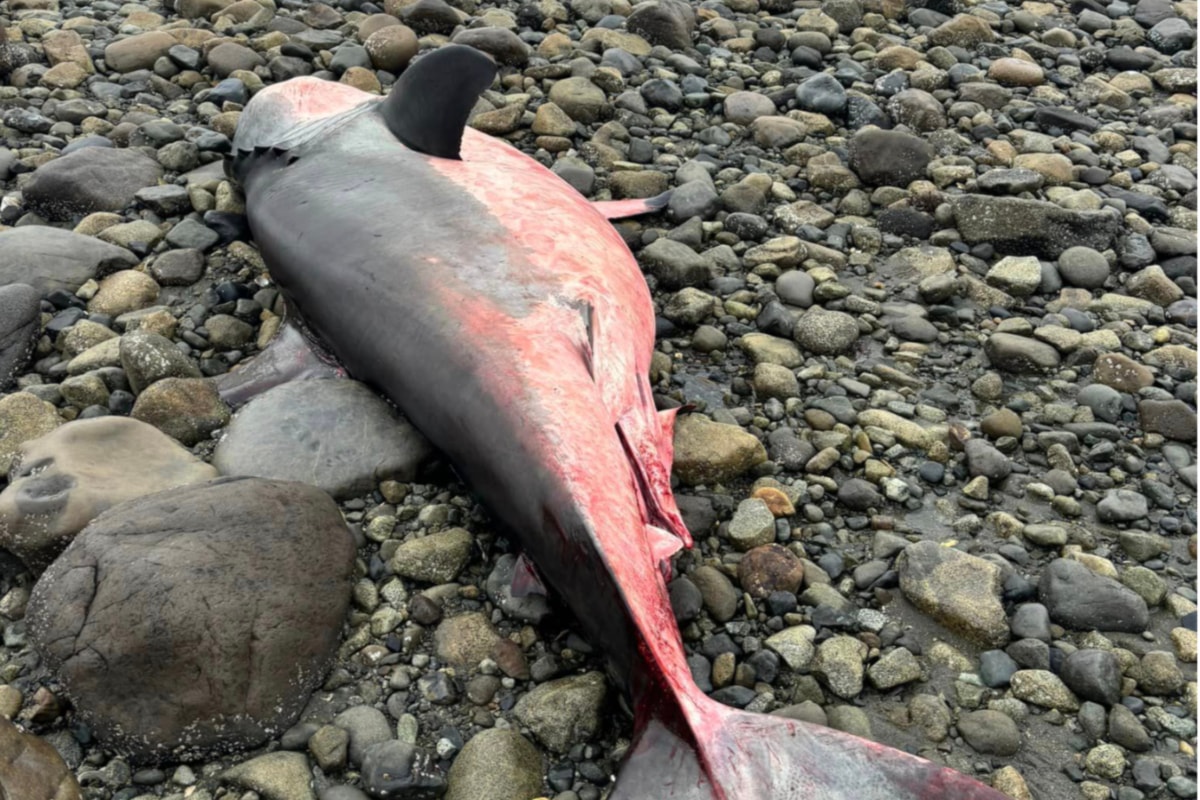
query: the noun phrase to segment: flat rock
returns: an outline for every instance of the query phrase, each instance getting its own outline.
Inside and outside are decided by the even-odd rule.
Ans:
[[[180,486],[209,480],[217,476],[216,470],[149,425],[129,418],[113,416],[72,421],[41,437],[25,443],[19,450],[20,461],[8,486],[0,494],[0,545],[19,556],[32,570],[39,571],[47,566],[82,528],[102,512],[129,499]]]
[[[995,367],[1002,370],[1015,373],[1039,372],[1053,369],[1061,363],[1061,357],[1056,349],[1051,345],[1033,338],[1007,333],[994,333],[985,344],[985,351]]]
[[[0,285],[23,283],[30,285],[42,296],[60,289],[73,293],[85,282],[111,270],[128,268],[137,264],[137,258],[128,250],[101,241],[95,238],[48,226],[24,226],[0,232]]]
[[[922,541],[906,547],[897,560],[901,591],[916,606],[939,622],[981,643],[994,646],[1004,645],[1009,637],[1008,622],[1001,599],[1001,573],[997,565],[932,541]]]
[[[385,480],[411,481],[433,452],[426,439],[363,384],[348,380],[311,380],[285,384],[265,392],[243,407],[234,417],[214,454],[213,463],[222,474],[255,476],[311,483],[339,499],[364,494]]]
[[[179,42],[166,31],[150,31],[112,42],[105,47],[104,54],[106,66],[113,71],[124,73],[152,67],[158,58],[166,55],[168,50]]]
[[[1134,592],[1113,579],[1095,573],[1077,561],[1057,558],[1043,571],[1039,586],[1039,596],[1054,621],[1068,629],[1086,631],[1092,630],[1140,633],[1149,625],[1149,612],[1145,601]]]
[[[30,209],[51,220],[68,220],[75,216],[100,211],[117,212],[132,204],[138,190],[157,184],[163,170],[156,160],[137,150],[110,148],[87,148],[49,161],[37,169],[23,191],[24,200]]]
[[[24,368],[40,330],[40,295],[33,287],[20,283],[0,285],[0,392],[8,389],[13,383],[18,372]]]
[[[82,794],[74,775],[55,748],[44,740],[30,733],[23,732],[5,717],[0,716],[0,796],[8,800],[81,800]]]
[[[252,747],[292,725],[332,661],[349,602],[355,552],[353,538],[330,497],[306,485],[257,479],[220,479],[126,501],[104,513],[82,531],[35,585],[25,617],[33,644],[72,700],[80,717],[105,747],[140,761],[190,761],[221,752]]]
[[[1001,253],[1056,258],[1068,248],[1082,246],[1102,251],[1112,245],[1120,225],[1120,218],[1105,211],[1070,210],[1044,201],[970,194],[955,198],[952,202],[957,227],[964,240],[970,244],[989,243]]]

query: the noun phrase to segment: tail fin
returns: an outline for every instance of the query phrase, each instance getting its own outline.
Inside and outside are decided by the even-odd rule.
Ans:
[[[692,702],[706,704],[695,716],[696,743],[675,732],[664,719],[653,715],[642,725],[619,773],[610,800],[1007,800],[1005,795],[951,769],[836,730],[781,717],[738,711],[701,696]]]

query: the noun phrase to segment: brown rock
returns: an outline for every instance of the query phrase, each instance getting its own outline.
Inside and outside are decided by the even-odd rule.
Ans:
[[[31,734],[24,733],[11,722],[0,716],[0,796],[6,800],[80,800],[82,795],[74,776],[58,753],[51,745]]]
[[[772,513],[777,518],[792,516],[795,512],[795,508],[787,494],[781,490],[773,487],[761,487],[753,492],[751,496],[765,502]]]
[[[1005,86],[1022,86],[1026,87],[1037,86],[1043,83],[1045,78],[1042,68],[1035,63],[1017,58],[1006,57],[998,59],[991,64],[988,71],[988,77]]]
[[[755,598],[764,598],[775,591],[798,592],[804,576],[804,568],[800,560],[783,546],[776,544],[768,544],[751,549],[744,555],[738,566],[738,580],[744,590]]]
[[[105,63],[109,70],[124,73],[151,68],[159,57],[165,56],[168,50],[177,43],[175,38],[165,31],[150,31],[113,42],[106,46],[104,53]]]
[[[71,30],[54,30],[46,33],[41,40],[47,59],[52,67],[68,63],[72,63],[80,67],[88,74],[94,73],[95,69],[82,38],[78,32]]]
[[[1141,400],[1138,405],[1141,428],[1148,433],[1158,433],[1168,438],[1188,442],[1195,442],[1197,438],[1197,419],[1196,412],[1182,400],[1174,399],[1172,400]]]
[[[416,34],[408,27],[397,23],[379,28],[368,36],[363,44],[375,68],[395,72],[402,70],[419,50]]]
[[[1096,381],[1119,391],[1133,394],[1143,387],[1151,386],[1154,381],[1153,372],[1147,367],[1122,354],[1116,353],[1108,353],[1099,356],[1094,363],[1094,377]]]

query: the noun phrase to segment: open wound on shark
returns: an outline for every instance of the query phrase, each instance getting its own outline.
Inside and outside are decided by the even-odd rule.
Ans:
[[[617,777],[613,800],[885,800],[952,798],[999,800],[1003,795],[953,770],[856,737],[794,720],[738,711],[709,699],[692,681],[666,590],[671,554],[691,543],[670,491],[673,414],[656,412],[647,375],[654,344],[653,305],[637,263],[607,219],[655,210],[652,200],[592,205],[550,171],[501,141],[464,127],[473,105],[496,75],[490,58],[465,46],[446,46],[415,61],[383,100],[342,85],[302,77],[260,91],[243,111],[228,168],[245,189],[251,232],[305,334],[285,335],[245,371],[224,379],[224,394],[238,400],[271,383],[344,369],[394,402],[450,460],[487,505],[511,530],[546,581],[565,600],[635,702],[635,739]],[[322,343],[317,355],[304,344],[310,338]]]

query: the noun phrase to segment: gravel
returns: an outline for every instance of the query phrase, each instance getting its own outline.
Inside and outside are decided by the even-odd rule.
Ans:
[[[697,683],[728,704],[824,723],[953,765],[1019,798],[1195,797],[1196,250],[1195,4],[1189,3],[900,4],[875,0],[628,2],[229,3],[193,0],[121,6],[101,0],[20,0],[0,16],[0,312],[0,449],[0,539],[19,490],[32,481],[63,504],[64,544],[104,508],[125,506],[141,466],[127,444],[58,447],[84,419],[132,416],[173,440],[171,460],[194,470],[300,479],[336,496],[358,549],[337,652],[295,724],[256,749],[220,750],[149,766],[96,742],[63,684],[29,642],[24,609],[39,573],[0,554],[0,710],[59,752],[39,774],[74,773],[90,799],[257,797],[344,800],[386,796],[600,800],[629,745],[632,725],[597,653],[554,598],[531,593],[506,533],[408,425],[356,383],[326,395],[282,387],[233,417],[205,381],[250,360],[278,327],[287,304],[254,247],[240,192],[220,169],[241,108],[262,87],[302,73],[385,92],[412,59],[451,38],[494,54],[504,75],[479,101],[474,125],[511,142],[595,200],[673,192],[663,213],[615,223],[642,263],[660,316],[651,378],[660,408],[686,407],[675,426],[675,492],[697,548],[675,556],[670,598]],[[55,464],[15,458],[47,433]],[[125,628],[150,612],[107,610]]]

